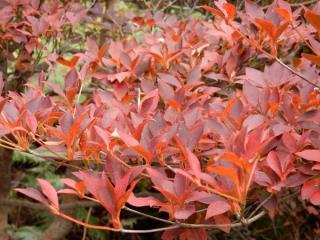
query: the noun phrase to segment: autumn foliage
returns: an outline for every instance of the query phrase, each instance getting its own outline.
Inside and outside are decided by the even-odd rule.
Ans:
[[[220,0],[213,6],[202,6],[200,11],[213,13],[210,21],[191,19],[178,20],[175,16],[165,17],[161,13],[132,18],[130,23],[136,29],[142,29],[142,36],[98,43],[92,38],[86,39],[86,50],[69,56],[48,53],[47,65],[63,65],[68,71],[64,79],[64,87],[46,80],[49,73],[41,71],[38,82],[28,82],[23,93],[2,90],[0,105],[0,142],[2,147],[30,153],[71,169],[74,177],[61,179],[65,187],[57,190],[46,180],[38,178],[39,188],[16,188],[15,190],[44,205],[54,214],[90,228],[127,233],[163,231],[162,239],[207,239],[206,230],[214,227],[229,233],[233,228],[249,224],[268,213],[271,218],[282,212],[278,209],[278,194],[290,188],[299,189],[298,201],[303,201],[307,210],[318,213],[320,202],[320,94],[319,89],[320,41],[320,5],[309,8],[302,5],[293,9],[288,2],[278,0],[264,10],[251,1],[245,1],[244,9],[239,12],[233,4]],[[58,37],[65,25],[76,26],[88,12],[78,4],[68,9],[52,2],[39,5],[41,1],[10,1],[0,10],[1,42],[10,40],[24,45],[26,52],[47,50],[41,44],[40,35]],[[89,200],[102,205],[111,220],[109,225],[91,225],[66,214],[59,207],[59,197],[66,194],[76,195],[81,200]],[[137,211],[146,207],[166,213],[167,219],[158,219],[169,227],[144,230],[122,228],[120,212],[133,208]],[[17,8],[23,8],[23,20],[17,22],[13,20]],[[249,212],[245,211],[255,200],[264,205]],[[100,86],[90,93],[86,91],[87,86],[93,84]],[[147,193],[141,188],[142,183],[149,185]],[[7,80],[1,78],[1,90]]]

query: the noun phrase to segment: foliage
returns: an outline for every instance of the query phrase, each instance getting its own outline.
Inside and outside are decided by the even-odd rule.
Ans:
[[[300,197],[296,199],[305,211],[319,215],[320,187],[319,103],[320,27],[320,3],[309,9],[303,6],[292,9],[288,2],[277,0],[265,10],[250,1],[245,1],[244,11],[237,11],[236,6],[223,0],[217,0],[214,7],[202,6],[203,9],[214,14],[213,22],[194,18],[178,20],[176,16],[166,17],[162,12],[133,17],[128,25],[139,35],[114,41],[100,42],[91,37],[86,38],[86,50],[70,55],[46,53],[48,66],[61,65],[67,70],[62,87],[50,81],[44,71],[39,74],[37,83],[29,82],[23,93],[3,92],[0,102],[0,120],[1,146],[33,155],[73,170],[73,176],[61,179],[65,187],[56,189],[48,180],[38,178],[39,190],[32,188],[15,188],[19,192],[46,206],[52,213],[88,228],[125,233],[143,233],[163,231],[162,239],[207,239],[207,229],[215,228],[228,232],[237,227],[250,224],[264,215],[263,206],[271,218],[283,213],[281,199],[284,193],[297,189]],[[8,18],[0,19],[5,38],[25,45],[26,52],[34,54],[38,50],[46,52],[39,41],[40,35],[62,37],[66,26],[76,27],[89,11],[73,3],[68,7],[59,2],[19,1],[2,9]],[[59,195],[74,194],[80,199],[93,201],[104,208],[109,217],[107,222],[91,224],[66,214],[60,206]],[[123,209],[170,225],[163,228],[143,229],[130,229],[138,219],[122,219]],[[139,212],[140,208],[151,208],[154,215]],[[155,216],[165,212],[166,219]],[[17,11],[22,20],[17,24]],[[85,92],[91,86],[97,86],[91,91]],[[98,5],[95,11],[103,10]]]

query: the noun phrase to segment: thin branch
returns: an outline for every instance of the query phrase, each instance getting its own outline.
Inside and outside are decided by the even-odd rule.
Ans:
[[[159,0],[155,6],[153,7],[153,11],[156,11],[159,7],[163,1],[164,0]]]
[[[248,218],[251,218],[264,204],[270,199],[272,199],[270,198],[274,195],[272,194],[270,194],[267,198],[262,201],[253,211],[249,216]]]
[[[318,85],[314,83],[307,78],[299,72],[295,70],[283,62],[277,57],[273,58],[281,65],[294,74],[302,79],[306,82],[317,88],[320,88],[320,85]]]
[[[320,0],[311,0],[307,1],[299,3],[293,3],[289,5],[292,7],[298,7],[302,5],[310,5],[314,3],[316,3]]]
[[[90,6],[89,9],[91,9],[96,5],[97,1],[98,0],[94,0]]]
[[[144,213],[141,212],[130,208],[125,206],[126,207],[122,208],[130,212],[146,217],[152,219],[162,222],[170,224],[175,224],[177,223],[169,220],[168,220],[160,218]]]
[[[153,219],[159,221],[167,223],[173,225],[179,225],[180,227],[197,228],[203,228],[201,227],[208,228],[212,228],[231,227],[239,227],[245,224],[249,224],[257,220],[263,216],[264,214],[265,216],[265,212],[262,212],[258,214],[254,217],[251,217],[255,214],[251,214],[248,220],[244,218],[244,220],[243,221],[230,224],[194,224],[178,222],[174,222],[169,220],[167,220],[149,215],[127,207],[124,207],[124,209],[142,216]],[[259,206],[255,209],[254,213],[261,207]]]
[[[103,226],[88,224],[76,219],[61,212],[58,213],[58,215],[71,221],[80,225],[84,226],[88,228],[104,230],[117,232],[126,233],[136,233],[143,234],[150,233],[159,232],[167,230],[187,227],[190,228],[213,228],[232,227],[230,228],[240,227],[244,225],[243,222],[234,223],[228,224],[197,224],[177,223],[176,225],[160,228],[141,230],[127,229],[119,228],[121,229],[116,229],[111,227]],[[263,211],[251,218],[246,220],[246,224],[250,224],[264,216],[267,213]]]
[[[188,179],[198,187],[203,189],[209,192],[214,193],[221,196],[226,198],[237,202],[241,202],[242,201],[237,198],[232,196],[221,192],[213,188],[202,184],[200,181],[198,183],[192,176],[188,176]],[[165,166],[170,170],[175,173],[176,173],[176,170],[170,166],[166,164]]]
[[[171,226],[160,228],[149,229],[143,230],[125,229],[121,229],[120,232],[125,233],[132,233],[145,234],[149,233],[160,232],[168,230],[180,228],[180,226],[178,225],[173,225]]]
[[[241,227],[244,225],[248,225],[256,221],[265,215],[266,213],[267,212],[263,211],[258,214],[248,219],[244,219],[243,221],[229,224],[195,224],[183,223],[179,223],[179,225],[183,227],[196,228],[216,228],[231,227],[229,228]]]
[[[56,214],[66,219],[81,225],[87,228],[106,230],[115,231],[119,231],[123,233],[149,233],[156,232],[183,227],[188,228],[214,228],[231,227],[231,228],[244,226],[242,225],[246,224],[250,224],[264,216],[267,213],[263,211],[256,215],[245,220],[245,221],[228,224],[195,224],[176,222],[152,216],[135,210],[124,206],[124,209],[133,213],[166,223],[173,225],[171,226],[160,228],[145,230],[117,229],[110,227],[89,224],[76,219],[72,217],[61,212]],[[8,199],[0,199],[0,205],[12,207],[28,207],[34,209],[43,210],[48,209],[44,205],[24,200]],[[86,201],[74,201],[76,202],[61,204],[60,208],[64,210],[80,207],[92,207],[99,206],[98,202]]]
[[[118,27],[119,31],[121,37],[124,37],[124,33],[123,32],[122,27],[114,18],[109,12],[107,9],[106,14],[106,15],[109,19],[110,20]]]
[[[310,5],[314,3],[316,3],[320,0],[311,0],[307,1],[299,3],[291,3],[290,6],[293,7],[297,7],[301,6]],[[261,8],[264,10],[268,9],[272,4],[271,5],[267,5]]]
[[[86,223],[90,222],[89,221],[92,210],[92,207],[90,207],[88,211],[86,219]],[[85,240],[86,238],[88,228],[86,227],[84,227],[83,236],[82,235],[82,240]]]
[[[77,166],[75,166],[71,164],[66,163],[66,160],[57,161],[55,156],[51,155],[48,155],[40,154],[34,151],[30,150],[28,152],[24,151],[20,151],[23,152],[28,153],[33,155],[39,158],[41,158],[47,160],[51,162],[59,168],[61,166],[71,167],[72,168],[78,170],[82,170],[82,168]]]
[[[178,1],[177,0],[173,0],[175,1],[172,1],[161,9],[160,10],[159,12],[162,12],[169,8],[174,4]]]
[[[274,56],[266,51],[261,47],[255,44],[254,43],[254,47],[255,47],[264,54],[270,58],[273,59],[288,70],[294,74],[299,77],[306,82],[317,88],[320,88],[320,86],[319,86],[311,81],[301,73],[295,70],[283,62],[278,57]],[[243,33],[234,26],[231,24],[228,25],[234,28],[232,29],[238,33],[251,44],[252,43],[250,39]]]
[[[1,205],[9,207],[25,207],[38,210],[44,210],[48,209],[47,207],[42,204],[33,202],[27,200],[11,199],[0,199],[0,205]],[[60,207],[60,208],[64,210],[82,207],[91,207],[100,206],[98,203],[90,201],[76,201],[74,202],[61,204]]]
[[[112,227],[104,226],[95,225],[91,224],[85,223],[66,214],[65,214],[62,212],[58,212],[54,214],[58,214],[57,215],[64,218],[70,221],[78,224],[88,228],[95,229],[110,231],[117,232],[121,231],[121,229],[116,229]]]

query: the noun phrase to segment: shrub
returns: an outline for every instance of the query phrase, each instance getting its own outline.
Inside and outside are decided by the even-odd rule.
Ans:
[[[1,98],[1,146],[47,159],[73,170],[73,177],[61,179],[66,188],[57,190],[46,180],[38,179],[40,190],[32,188],[16,188],[17,191],[43,204],[54,214],[88,228],[127,233],[146,233],[164,231],[162,239],[207,239],[206,229],[214,228],[227,232],[233,228],[250,224],[265,215],[264,206],[271,217],[280,212],[277,201],[280,193],[290,188],[301,189],[300,200],[317,215],[317,209],[311,206],[320,204],[319,172],[320,168],[319,123],[319,77],[320,51],[318,38],[320,31],[319,3],[312,10],[302,6],[292,10],[290,4],[284,1],[276,1],[265,10],[250,1],[245,1],[245,10],[238,12],[233,4],[220,0],[215,2],[216,7],[203,6],[202,8],[214,14],[214,21],[189,19],[179,20],[174,16],[166,18],[161,14],[133,18],[131,24],[143,32],[141,36],[106,42],[100,45],[92,38],[87,38],[85,52],[78,52],[68,59],[65,55],[47,61],[51,64],[59,64],[68,68],[63,88],[46,80],[46,74],[41,72],[38,84],[29,83],[24,93],[10,92]],[[65,213],[59,206],[59,197],[62,193],[76,195],[81,199],[91,201],[103,206],[110,218],[110,225],[93,225],[79,220]],[[169,225],[163,228],[141,229],[127,229],[122,227],[120,215],[123,209]],[[40,24],[47,21],[47,14],[31,13],[27,18],[31,24],[32,37],[27,44],[32,44],[39,34],[51,34],[49,24]],[[168,215],[166,219],[141,212],[138,208],[147,206]],[[86,92],[86,85],[95,84],[100,87],[92,92]],[[259,206],[249,212],[255,201],[260,201]],[[26,30],[13,28],[17,32],[27,35]],[[30,24],[23,22],[23,28],[30,29]],[[52,93],[46,93],[46,89],[50,89]]]

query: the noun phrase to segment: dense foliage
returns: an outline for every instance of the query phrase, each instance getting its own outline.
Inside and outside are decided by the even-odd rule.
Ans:
[[[197,11],[207,11],[214,14],[213,20],[179,19],[174,15],[168,16],[160,12],[131,17],[127,27],[136,34],[125,36],[123,30],[118,30],[119,40],[103,40],[86,36],[84,51],[76,50],[66,55],[57,50],[59,44],[75,34],[83,25],[96,24],[95,13],[103,19],[103,8],[99,4],[88,7],[72,2],[18,0],[1,2],[0,18],[1,28],[0,44],[7,57],[15,63],[14,69],[23,75],[29,72],[33,77],[19,93],[6,82],[15,82],[6,71],[1,74],[0,129],[1,147],[27,153],[66,168],[72,173],[61,180],[65,186],[56,190],[48,180],[38,178],[39,189],[18,187],[14,190],[39,202],[56,215],[88,228],[125,233],[140,233],[163,232],[162,239],[207,239],[207,231],[213,228],[228,232],[235,228],[251,224],[268,213],[270,218],[283,214],[281,193],[298,190],[295,204],[302,204],[305,211],[318,216],[320,201],[320,107],[319,76],[320,54],[320,3],[308,8],[302,5],[293,9],[289,3],[278,0],[264,9],[250,1],[245,1],[244,10],[238,11],[234,5],[223,0],[215,1],[215,7],[203,6]],[[108,221],[92,224],[78,219],[60,208],[59,196],[70,194],[103,207],[108,215]],[[167,225],[148,229],[129,229],[122,226],[122,211],[128,211]],[[63,84],[52,81],[51,70],[57,65],[67,68]],[[17,57],[10,48],[21,48]],[[39,70],[38,66],[41,59],[45,59]],[[153,210],[144,213],[147,206]],[[33,74],[39,72],[36,81]]]

